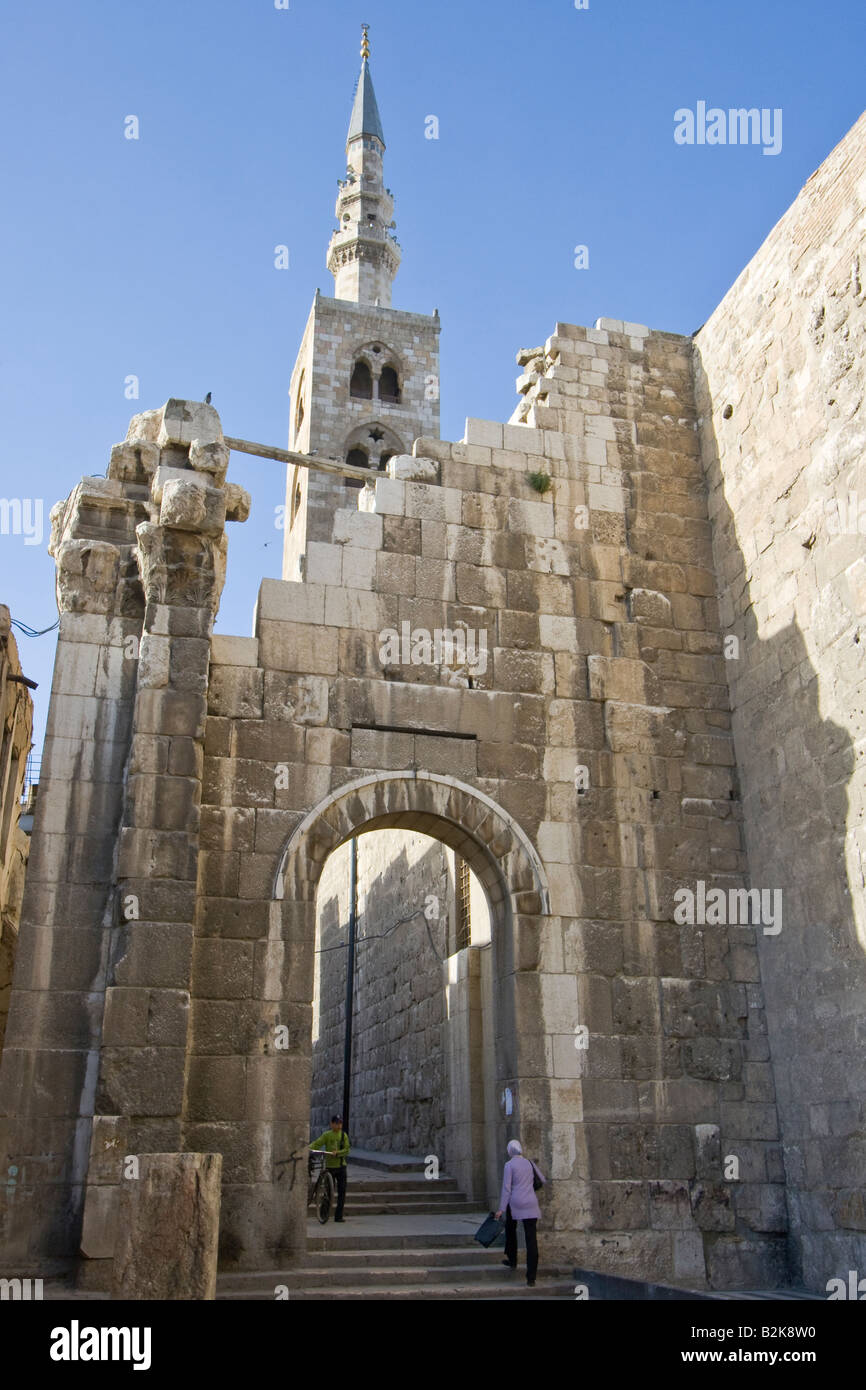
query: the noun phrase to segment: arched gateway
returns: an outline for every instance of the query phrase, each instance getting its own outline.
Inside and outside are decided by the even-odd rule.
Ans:
[[[550,1157],[550,1112],[538,1033],[541,1023],[535,968],[542,920],[549,912],[549,890],[544,866],[519,824],[486,794],[454,778],[421,771],[380,772],[346,783],[326,797],[296,826],[280,858],[276,874],[269,934],[274,968],[270,978],[272,992],[284,998],[313,1000],[313,954],[304,951],[303,979],[280,979],[280,974],[297,968],[292,944],[311,945],[315,934],[316,891],[327,856],[354,836],[382,829],[407,829],[421,832],[453,848],[475,873],[483,887],[491,910],[495,1085],[500,1102],[500,1124],[484,1140],[491,1150],[504,1151],[504,1139],[520,1131],[547,1163]],[[262,1194],[239,1188],[229,1201],[260,1209],[274,1201],[274,1226],[285,1233],[283,1250],[302,1248],[306,1219],[304,1182],[295,1181],[288,1200],[289,1182],[283,1183],[284,1156],[277,1159],[276,1186],[262,1204]],[[308,1087],[298,1087],[298,1114],[285,1112],[276,1095],[274,1121],[280,1133],[284,1124],[297,1125],[301,1149],[307,1140],[310,1108]],[[519,1107],[525,1083],[532,1108],[524,1125]],[[232,1232],[223,1232],[224,1250],[232,1248]]]

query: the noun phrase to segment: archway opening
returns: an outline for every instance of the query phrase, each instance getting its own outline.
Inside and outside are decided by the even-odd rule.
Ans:
[[[324,865],[316,897],[316,935],[312,1038],[311,1137],[325,1131],[334,1112],[343,1113],[354,1151],[436,1161],[437,1171],[456,1179],[461,1190],[478,1201],[488,1200],[488,1150],[493,1171],[497,1117],[493,969],[492,910],[483,886],[465,858],[431,834],[405,829],[380,829],[367,832],[333,850]]]
[[[539,1068],[547,1043],[543,1035],[539,969],[550,896],[544,865],[519,823],[484,791],[452,776],[417,770],[365,772],[339,785],[294,823],[276,869],[267,954],[266,998],[284,1001],[277,1005],[288,1051],[284,1061],[285,1084],[269,1103],[273,1117],[272,1145],[302,1155],[310,1141],[313,1082],[312,1021],[316,971],[316,922],[318,889],[328,860],[344,845],[380,830],[406,830],[430,836],[463,858],[483,888],[490,917],[490,998],[482,997],[482,1027],[492,1035],[492,1086],[484,1090],[482,1155],[484,1172],[480,1178],[472,1141],[478,1108],[464,1128],[465,1155],[447,1159],[450,1173],[473,1201],[479,1188],[485,1203],[497,1194],[505,1142],[517,1133],[542,1162],[551,1160],[550,1087]],[[306,1187],[298,1185],[287,1203],[275,1164],[270,1192],[262,1207],[272,1243],[284,1249],[307,1249]],[[472,946],[470,935],[469,957],[485,954]],[[252,1190],[242,1201],[260,1202]]]

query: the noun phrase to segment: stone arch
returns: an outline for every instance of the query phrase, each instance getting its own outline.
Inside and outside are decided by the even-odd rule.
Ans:
[[[309,1008],[314,992],[317,887],[327,858],[355,835],[388,828],[412,829],[448,844],[469,864],[485,891],[491,914],[491,1091],[496,1115],[484,1119],[487,1195],[492,1197],[506,1140],[519,1134],[541,1161],[551,1161],[550,1084],[545,1074],[541,960],[542,939],[551,904],[545,867],[526,834],[512,816],[480,790],[451,777],[419,771],[369,773],[332,791],[297,823],[279,857],[274,875],[270,934],[284,984],[274,990]],[[283,1114],[299,1139],[308,1123],[312,1075],[309,1049],[304,1058],[306,1089],[295,1091],[292,1114]],[[302,1201],[293,1222],[298,1241],[306,1224]],[[503,1101],[507,1090],[514,1103],[509,1109]]]
[[[543,863],[519,823],[483,792],[453,778],[420,770],[397,772],[376,772],[339,787],[306,815],[293,832],[283,852],[274,879],[273,899],[312,900],[326,857],[355,834],[386,828],[412,829],[441,840],[460,854],[481,881],[493,909],[507,906],[513,915],[549,915],[550,908],[549,888]],[[306,862],[315,867],[312,875],[300,872]]]
[[[390,371],[396,380],[401,396],[406,374],[406,368],[401,353],[381,340],[370,340],[357,345],[351,352],[353,367],[360,363],[366,365],[369,369],[375,385],[374,395],[379,398],[381,377],[386,370]],[[395,402],[387,398],[388,405]]]
[[[343,452],[347,462],[377,470],[383,472],[389,458],[408,452],[401,437],[388,425],[374,419],[355,427],[346,438],[343,447]],[[358,488],[364,485],[360,479],[345,478],[344,486]],[[349,456],[359,450],[366,456],[364,461]]]

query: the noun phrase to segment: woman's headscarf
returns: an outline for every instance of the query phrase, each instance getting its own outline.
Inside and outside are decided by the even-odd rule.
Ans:
[[[519,1141],[513,1140],[507,1144],[507,1152],[510,1158],[511,1157],[522,1154],[522,1147]]]

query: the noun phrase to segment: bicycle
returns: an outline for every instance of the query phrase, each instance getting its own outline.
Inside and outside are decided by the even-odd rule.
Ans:
[[[326,1224],[330,1216],[334,1204],[335,1190],[334,1180],[326,1165],[328,1154],[327,1150],[310,1150],[308,1161],[308,1206],[315,1204],[319,1223]]]

